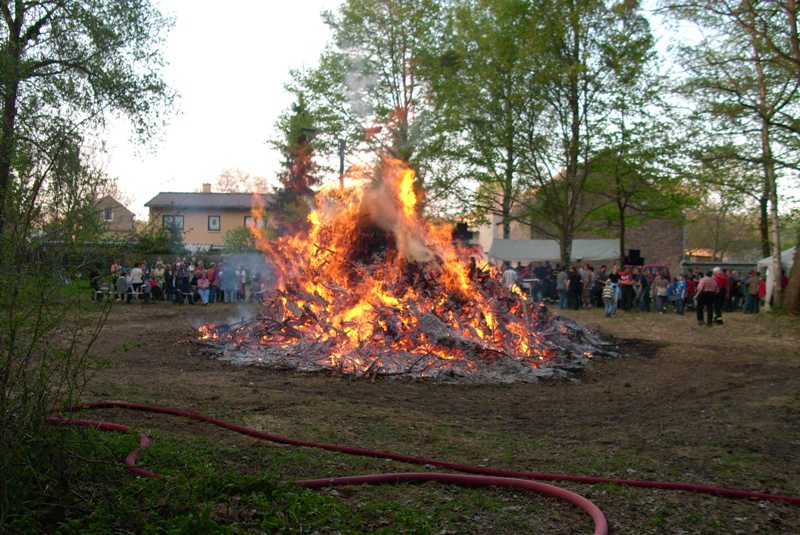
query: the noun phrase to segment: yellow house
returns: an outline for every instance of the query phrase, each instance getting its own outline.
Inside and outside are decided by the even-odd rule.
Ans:
[[[145,204],[149,209],[149,223],[169,228],[174,228],[182,233],[184,245],[190,250],[201,251],[221,248],[224,243],[224,234],[230,230],[241,227],[251,226],[254,222],[251,211],[255,195],[259,197],[264,206],[269,205],[271,195],[252,193],[211,193],[209,185],[203,184],[204,192],[161,192]]]

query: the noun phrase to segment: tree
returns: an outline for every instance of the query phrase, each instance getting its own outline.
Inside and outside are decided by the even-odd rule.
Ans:
[[[169,23],[147,1],[101,0],[2,0],[0,4],[0,196],[0,314],[0,450],[0,523],[17,504],[31,496],[38,496],[51,481],[60,481],[56,468],[64,447],[54,447],[55,435],[45,427],[45,416],[54,406],[74,400],[80,392],[82,374],[89,362],[91,343],[105,315],[83,314],[87,296],[76,291],[69,281],[76,281],[82,267],[70,261],[88,235],[94,200],[104,180],[92,164],[93,151],[87,140],[97,134],[109,112],[129,117],[140,139],[148,139],[172,96],[158,74],[162,61],[157,46]]]
[[[763,175],[760,201],[762,217],[767,213],[770,250],[775,261],[770,271],[767,289],[775,304],[781,305],[782,291],[776,280],[780,272],[779,260],[780,252],[778,177],[782,166],[797,168],[800,161],[795,137],[784,139],[787,124],[796,124],[798,119],[797,96],[800,89],[800,78],[786,68],[785,58],[772,47],[765,45],[765,38],[756,29],[758,24],[770,22],[773,31],[778,31],[774,24],[779,16],[772,3],[755,0],[735,5],[726,1],[712,3],[701,1],[667,5],[676,16],[699,25],[711,33],[696,46],[683,48],[682,60],[690,71],[691,77],[685,87],[687,92],[699,105],[699,113],[717,124],[711,145],[724,145],[724,150],[715,149],[710,152],[714,158],[727,158],[758,167]],[[766,224],[762,223],[762,243],[768,242],[763,235]]]
[[[181,231],[175,228],[166,227],[162,226],[156,222],[149,223],[140,225],[136,230],[132,250],[133,252],[142,255],[180,255],[185,254],[186,250],[183,244],[183,240]]]
[[[248,227],[237,227],[226,232],[223,238],[224,244],[224,249],[226,253],[241,253],[256,252],[256,245],[254,236]]]
[[[615,128],[608,120],[609,109],[615,97],[626,91],[645,73],[652,54],[652,39],[647,21],[642,17],[638,1],[610,2],[595,0],[580,2],[552,0],[539,3],[537,18],[544,48],[539,52],[543,76],[539,81],[544,102],[543,116],[538,122],[547,127],[537,136],[529,136],[530,146],[523,152],[531,169],[535,195],[526,207],[526,217],[540,232],[559,240],[562,263],[569,263],[573,236],[592,216],[593,208],[584,199],[588,181],[593,172],[591,165],[596,154],[604,148],[599,132]]]
[[[215,182],[215,191],[225,193],[254,193],[252,192],[262,193],[266,192],[268,188],[266,178],[252,175],[238,168],[232,169],[225,169],[221,171]]]
[[[759,243],[757,227],[754,223],[757,218],[752,211],[742,210],[740,199],[725,196],[711,190],[702,196],[701,202],[691,208],[687,213],[686,240],[686,249],[708,249],[714,259],[734,258],[744,262],[749,262],[758,257]]]
[[[542,98],[535,79],[539,74],[536,56],[541,49],[532,4],[523,0],[501,1],[467,0],[456,3],[450,11],[445,46],[425,74],[431,81],[433,99],[440,126],[449,138],[456,140],[448,156],[457,162],[462,180],[467,182],[466,187],[451,189],[480,214],[500,214],[504,240],[509,238],[516,203],[530,188],[530,172],[526,169],[521,155],[527,136],[538,138],[542,129],[537,118],[541,116]]]
[[[427,160],[431,155],[426,149],[430,134],[426,120],[426,88],[419,76],[419,61],[434,45],[440,24],[440,3],[435,0],[345,0],[337,13],[327,12],[322,16],[333,32],[333,44],[322,56],[316,69],[304,72],[294,71],[289,89],[299,98],[303,94],[309,110],[317,120],[316,146],[322,156],[333,156],[338,148],[338,139],[345,139],[352,152],[370,151],[403,161],[415,169],[418,189],[422,188]]]
[[[605,59],[608,72],[604,84],[604,105],[606,112],[602,127],[596,135],[600,148],[589,162],[586,192],[599,205],[587,222],[598,221],[608,229],[613,229],[619,239],[620,265],[625,265],[627,229],[653,219],[682,219],[684,208],[691,203],[681,172],[676,170],[679,152],[684,147],[683,140],[675,136],[675,122],[669,106],[663,98],[668,86],[659,71],[659,64],[648,22],[641,14],[622,6],[617,6],[619,17],[614,31],[610,33]]]
[[[291,113],[284,114],[279,119],[276,127],[282,133],[283,138],[272,143],[281,153],[285,160],[285,169],[278,174],[278,178],[284,190],[298,196],[313,194],[312,187],[318,184],[317,168],[314,158],[315,147],[313,138],[317,131],[315,127],[315,119],[307,108],[305,96],[301,93],[291,108]]]

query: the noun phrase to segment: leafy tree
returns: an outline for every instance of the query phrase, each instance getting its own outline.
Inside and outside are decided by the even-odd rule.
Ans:
[[[757,225],[754,224],[757,219],[757,214],[742,208],[740,200],[730,196],[722,196],[714,190],[708,190],[702,197],[701,201],[687,211],[686,242],[687,249],[709,249],[713,258],[733,258],[746,262],[759,258],[759,239]]]
[[[318,184],[318,168],[315,157],[316,147],[316,119],[308,109],[305,99],[301,93],[291,108],[279,118],[276,126],[282,138],[271,141],[272,145],[279,150],[285,159],[285,168],[279,172],[278,176],[281,186],[274,191],[272,206],[266,207],[270,212],[271,225],[279,235],[288,232],[295,232],[307,225],[306,219],[314,205],[312,187]]]
[[[662,96],[668,91],[666,81],[659,71],[659,64],[647,18],[629,6],[620,4],[612,8],[618,17],[605,45],[605,64],[607,68],[603,87],[605,115],[601,126],[594,135],[599,149],[589,162],[586,189],[597,208],[589,211],[588,224],[598,221],[619,238],[620,266],[625,263],[627,229],[653,219],[682,219],[684,208],[692,202],[684,186],[683,174],[675,168],[680,150],[684,148],[683,140],[676,136],[675,118]]]
[[[538,81],[544,104],[538,123],[544,127],[535,135],[528,135],[529,148],[521,153],[527,158],[535,193],[532,202],[527,203],[526,218],[538,231],[559,240],[562,264],[569,262],[573,237],[591,218],[596,207],[585,199],[595,156],[609,144],[620,144],[602,137],[599,133],[617,128],[610,120],[612,108],[621,106],[620,96],[628,93],[648,71],[648,64],[652,58],[652,38],[649,25],[641,13],[639,1],[609,2],[598,0],[580,2],[550,1],[537,3],[537,31],[541,33],[542,48],[538,52],[542,75]]]
[[[224,249],[226,254],[237,253],[241,253],[256,252],[256,247],[255,240],[252,233],[248,227],[237,227],[226,232],[223,238],[224,242]]]
[[[276,126],[283,135],[283,140],[272,142],[285,159],[285,169],[278,174],[278,178],[284,190],[298,196],[308,195],[313,193],[312,187],[318,183],[317,168],[314,159],[314,147],[313,137],[317,131],[314,126],[316,121],[308,109],[304,95],[300,93],[291,108],[291,112],[281,116]]]
[[[93,201],[104,180],[92,165],[92,149],[87,140],[96,135],[109,112],[129,117],[143,140],[149,137],[158,123],[159,113],[173,97],[159,77],[161,60],[158,49],[162,32],[169,24],[147,1],[99,0],[3,0],[0,4],[0,216],[0,320],[0,451],[0,522],[29,497],[43,494],[56,481],[61,481],[57,470],[64,451],[54,432],[45,427],[45,416],[52,407],[75,400],[80,393],[82,374],[89,363],[91,345],[105,313],[86,314],[87,296],[75,282],[82,268],[71,261],[90,236]]]
[[[587,182],[587,196],[594,199],[600,206],[593,211],[589,223],[600,223],[602,232],[610,232],[619,238],[620,266],[625,264],[626,230],[654,219],[681,221],[684,216],[684,209],[692,205],[694,196],[687,190],[681,176],[671,175],[655,163],[662,154],[655,151],[657,147],[623,145],[607,149],[596,156],[591,163],[592,174]]]
[[[456,3],[450,11],[444,45],[435,62],[430,61],[426,74],[431,81],[435,112],[439,117],[438,125],[455,143],[450,144],[449,159],[456,160],[463,188],[450,188],[478,213],[500,214],[504,238],[509,239],[516,201],[530,189],[530,173],[521,154],[527,148],[526,140],[529,136],[536,138],[541,134],[542,95],[537,86],[538,66],[537,55],[542,47],[532,5],[524,0],[500,1],[471,0]]]
[[[186,250],[184,246],[181,231],[175,228],[164,227],[154,222],[143,225],[136,229],[132,247],[132,251],[143,256],[158,255],[180,255],[185,254]]]
[[[322,16],[333,32],[333,43],[320,59],[319,66],[311,71],[294,71],[289,89],[297,96],[303,95],[309,110],[317,120],[316,147],[322,156],[333,156],[338,148],[338,139],[345,139],[352,152],[368,151],[400,160],[409,164],[417,171],[417,187],[421,189],[430,153],[426,149],[431,135],[426,120],[426,87],[419,75],[421,58],[432,49],[440,32],[440,2],[433,0],[346,0],[336,13],[326,12]]]
[[[782,166],[798,167],[800,155],[796,150],[796,141],[794,137],[781,144],[785,122],[796,123],[798,119],[797,96],[800,89],[800,78],[786,69],[784,59],[756,32],[756,21],[773,22],[780,17],[771,2],[754,1],[736,5],[723,1],[714,3],[696,2],[668,6],[679,17],[699,25],[711,34],[694,47],[684,47],[682,58],[691,75],[685,91],[699,104],[699,111],[705,120],[711,119],[718,127],[714,132],[714,141],[728,137],[721,144],[727,149],[711,151],[715,158],[729,158],[758,167],[763,175],[761,200],[762,206],[768,202],[769,240],[775,261],[768,282],[768,291],[776,304],[782,303],[782,290],[777,281],[780,251],[778,177]]]

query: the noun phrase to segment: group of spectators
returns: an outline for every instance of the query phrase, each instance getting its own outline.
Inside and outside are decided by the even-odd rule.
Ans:
[[[206,266],[202,260],[176,257],[174,264],[157,260],[151,267],[144,261],[125,266],[115,259],[110,268],[108,278],[105,283],[97,270],[93,270],[90,277],[94,298],[99,300],[105,297],[129,303],[140,301],[147,304],[161,301],[183,305],[185,301],[191,304],[198,303],[205,306],[211,303],[222,302],[229,303],[251,301],[261,297],[266,289],[266,280],[259,272],[249,273],[242,264],[236,265],[224,262],[217,263],[211,262]]]
[[[603,264],[597,269],[588,264],[570,267],[558,265],[553,268],[549,262],[538,262],[515,268],[506,263],[502,278],[506,286],[518,285],[536,301],[558,302],[561,309],[573,309],[603,307],[606,316],[614,316],[618,310],[666,313],[672,311],[682,316],[685,310],[696,310],[698,322],[707,325],[722,323],[722,311],[742,311],[748,314],[758,313],[766,294],[766,284],[763,276],[753,269],[744,277],[737,272],[718,267],[704,274],[691,268],[673,278],[667,269],[644,269],[639,267],[614,265],[610,270]],[[787,281],[784,275],[781,282],[784,286]],[[708,314],[704,321],[703,311]]]

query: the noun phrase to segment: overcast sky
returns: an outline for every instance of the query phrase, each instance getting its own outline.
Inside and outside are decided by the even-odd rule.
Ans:
[[[144,204],[161,191],[195,191],[204,182],[213,182],[222,169],[237,167],[253,175],[265,176],[273,181],[279,166],[279,155],[267,146],[266,141],[272,136],[275,120],[292,102],[292,97],[284,89],[290,69],[314,66],[331,34],[319,17],[322,9],[335,10],[341,0],[301,0],[294,2],[279,2],[258,0],[228,0],[224,2],[205,0],[160,0],[161,11],[175,17],[175,25],[166,42],[164,54],[169,64],[164,72],[165,79],[180,95],[177,114],[173,115],[159,142],[144,148],[130,145],[128,128],[122,124],[115,125],[110,132],[110,160],[107,165],[108,174],[119,178],[120,188],[134,200],[130,208],[140,220],[148,218]]]

